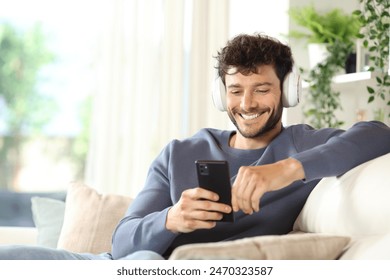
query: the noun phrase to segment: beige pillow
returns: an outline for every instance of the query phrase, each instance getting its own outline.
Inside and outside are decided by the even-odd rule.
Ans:
[[[111,241],[113,232],[121,218],[123,218],[128,207],[131,202],[131,198],[119,195],[111,194],[100,194],[95,190],[81,183],[72,183],[69,187],[67,195],[65,208],[64,221],[57,248],[82,253],[88,252],[97,254],[111,251]]]
[[[175,249],[169,258],[173,260],[180,259],[207,259],[211,260],[222,259],[241,259],[254,260],[258,259],[267,260],[291,260],[336,259],[341,254],[343,250],[350,241],[350,237],[321,234],[307,233],[294,233],[296,234],[262,236],[246,238],[238,240],[212,243],[191,244],[182,246]]]

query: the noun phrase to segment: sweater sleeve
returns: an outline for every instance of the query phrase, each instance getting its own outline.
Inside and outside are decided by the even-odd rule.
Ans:
[[[309,142],[310,140],[302,146],[298,147],[298,153],[292,156],[301,162],[304,168],[305,174],[305,180],[309,181],[326,177],[335,176],[339,176],[356,166],[372,159],[390,152],[390,128],[381,122],[371,121],[373,122],[359,122],[346,131],[336,130],[324,136],[324,143],[317,145]],[[299,142],[298,138],[296,141]]]
[[[113,234],[112,247],[112,255],[115,260],[137,251],[142,250],[151,250],[160,254],[164,253],[173,240],[177,235],[167,230],[165,226],[167,213],[172,205],[172,201],[170,195],[168,175],[169,161],[169,144],[152,164],[149,170],[145,185],[143,189],[137,196],[127,211],[125,217],[121,220]]]

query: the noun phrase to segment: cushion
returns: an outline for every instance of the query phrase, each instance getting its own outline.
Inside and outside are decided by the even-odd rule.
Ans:
[[[350,238],[343,236],[336,236],[323,234],[299,233],[294,234],[261,236],[246,238],[238,240],[209,243],[205,243],[184,245],[175,249],[169,258],[174,260],[179,259],[242,259],[253,260],[257,259],[268,260],[292,260],[335,259],[340,255],[344,248],[349,242]]]
[[[390,162],[390,153],[359,165],[340,177],[323,178],[312,192],[294,225],[294,230],[309,232],[326,233],[331,234],[361,236],[386,234],[390,232],[390,225],[389,221],[390,213],[390,174],[389,170]]]
[[[65,202],[61,200],[43,197],[32,197],[31,199],[33,219],[38,232],[37,245],[52,248],[56,248],[60,234],[63,223],[64,218],[65,206]]]
[[[69,186],[67,194],[63,227],[59,239],[57,248],[80,253],[88,252],[96,254],[106,252],[111,252],[111,241],[113,232],[120,220],[124,215],[131,201],[130,197],[113,194],[100,194],[95,190],[81,183],[73,183]]]

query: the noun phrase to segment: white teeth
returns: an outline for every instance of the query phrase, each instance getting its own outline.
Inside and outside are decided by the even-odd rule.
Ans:
[[[260,114],[256,114],[248,115],[242,114],[240,115],[244,118],[243,119],[247,120],[251,120],[256,118],[260,116]]]

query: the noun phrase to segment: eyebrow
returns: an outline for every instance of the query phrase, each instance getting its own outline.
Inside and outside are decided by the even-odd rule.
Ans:
[[[270,86],[273,84],[269,82],[265,82],[263,83],[256,83],[251,86],[253,87],[266,86]],[[227,87],[229,88],[238,88],[243,87],[239,84],[232,84]]]

